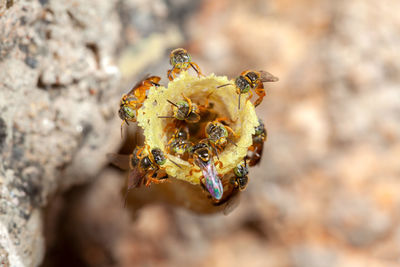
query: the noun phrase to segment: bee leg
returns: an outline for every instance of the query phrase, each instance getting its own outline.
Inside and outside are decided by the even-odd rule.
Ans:
[[[145,185],[146,187],[150,185],[151,183],[150,174],[152,174],[152,171],[148,173],[145,177],[147,179],[145,179],[146,181]]]
[[[189,172],[189,175],[192,176],[193,174],[193,172],[201,172],[201,170],[200,169],[196,169],[192,168]]]
[[[248,101],[252,98],[253,94],[252,90],[249,91],[249,96],[247,97],[246,102],[247,104],[247,100]]]
[[[143,152],[144,148],[144,146],[143,146],[139,148],[136,154],[136,157],[139,158],[140,158],[140,154]]]
[[[154,159],[151,153],[151,148],[147,143],[144,145],[147,151],[149,156],[150,156],[153,161]]]
[[[174,67],[170,70],[168,70],[167,75],[168,79],[171,81],[175,78],[173,74]]]
[[[239,137],[233,130],[233,129],[228,126],[223,126],[235,137],[233,138],[238,138]]]
[[[198,105],[199,108],[201,112],[203,112],[207,110],[209,106],[209,97],[214,93],[212,92],[210,93],[206,96],[206,100],[204,104],[202,105]]]
[[[184,99],[188,102],[189,108],[189,114],[192,109],[192,101],[182,93],[183,94],[181,94]]]
[[[219,169],[223,168],[223,164],[221,160],[220,162],[219,160],[215,162],[216,167],[217,166],[217,164]]]
[[[156,183],[159,181],[156,179],[157,175],[157,173],[153,170],[149,172],[146,176],[147,180],[146,178],[146,183],[145,185],[146,187],[151,185],[152,182]],[[155,177],[152,176],[156,175]]]
[[[130,101],[126,101],[126,104],[133,108],[134,109],[136,109],[138,104],[139,104],[141,103],[137,100],[128,100]],[[135,96],[137,99],[136,95]]]
[[[211,146],[218,160],[219,160],[219,157],[218,152],[215,146]]]
[[[219,117],[221,118],[217,118],[213,121],[220,122],[225,122],[229,120],[231,120],[227,117]]]
[[[123,137],[123,127],[124,123],[128,124],[129,125],[127,121],[125,120],[123,120],[121,124],[120,130],[121,136],[121,140]]]
[[[169,176],[168,175],[165,171],[166,170],[160,170],[156,172],[156,175],[155,179],[151,178],[154,179],[152,181],[157,184],[162,183],[167,181],[169,182],[171,181],[167,180]]]
[[[254,106],[257,107],[262,101],[265,95],[266,95],[265,90],[261,82],[261,86],[260,84],[255,90],[256,95],[257,94],[259,98],[255,101]]]
[[[189,63],[191,67],[195,70],[198,76],[198,77],[203,76],[204,76],[202,73],[200,68],[197,63],[193,62]]]

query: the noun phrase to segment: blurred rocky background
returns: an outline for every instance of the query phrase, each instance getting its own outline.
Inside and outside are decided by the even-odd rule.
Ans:
[[[0,266],[282,266],[307,267],[400,266],[400,140],[400,30],[399,1],[391,0],[318,1],[314,0],[189,1],[185,0],[34,1],[0,0]],[[267,86],[267,96],[257,111],[266,124],[269,136],[261,166],[251,169],[250,182],[237,208],[226,217],[222,214],[202,215],[158,201],[151,189],[145,188],[134,192],[138,199],[134,209],[123,209],[121,191],[126,174],[108,165],[104,154],[111,152],[129,152],[136,140],[135,127],[131,126],[124,139],[120,137],[120,121],[116,114],[121,95],[146,73],[161,75],[165,83],[169,50],[181,46],[187,48],[204,72],[235,76],[245,69],[264,69],[279,77],[281,82]]]

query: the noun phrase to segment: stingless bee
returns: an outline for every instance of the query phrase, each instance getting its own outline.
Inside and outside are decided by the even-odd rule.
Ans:
[[[142,107],[143,103],[146,98],[146,94],[147,90],[154,86],[158,87],[160,86],[159,82],[161,78],[157,76],[149,76],[140,81],[126,94],[122,98],[120,102],[120,107],[118,113],[122,121],[121,126],[121,137],[122,135],[122,128],[124,123],[129,125],[128,121],[131,122],[136,122],[137,118],[137,110]]]
[[[260,161],[262,156],[264,143],[266,141],[267,137],[267,131],[263,122],[259,117],[259,125],[255,128],[255,132],[253,136],[252,137],[252,144],[249,148],[248,151],[250,152],[248,156],[249,160],[249,166],[253,166],[259,164]]]
[[[194,162],[200,169],[203,175],[201,182],[202,184],[215,200],[221,200],[223,193],[223,186],[215,167],[212,154],[211,149],[206,140],[202,140],[193,146],[190,150],[191,155]]]
[[[186,100],[175,103],[171,102],[173,101],[167,100],[173,107],[173,115],[171,116],[158,116],[158,118],[174,118],[178,120],[187,122],[188,123],[196,123],[200,121],[200,111],[197,105],[194,103],[188,98],[182,94],[182,96]]]
[[[167,144],[167,150],[169,155],[171,153],[181,156],[188,152],[189,152],[190,147],[191,148],[193,144],[189,141],[189,131],[187,127],[188,126],[182,126],[175,130],[175,131],[170,139]]]
[[[149,145],[144,145],[146,146],[136,148],[129,157],[128,163],[129,165],[129,171],[127,188],[125,196],[125,203],[128,194],[131,189],[139,187],[144,184],[148,186],[152,183],[160,183],[164,181],[169,177],[165,171],[166,167],[162,166],[166,163],[167,158],[165,156],[163,152],[160,148],[156,148],[150,149]],[[109,161],[118,167],[122,169],[126,168],[126,155],[108,154]],[[178,164],[169,159],[173,163],[180,167]],[[146,152],[144,151],[146,148]]]
[[[198,75],[198,76],[202,75],[200,68],[195,62],[193,62],[190,55],[185,49],[181,48],[178,48],[173,50],[170,54],[170,64],[172,65],[172,69],[168,70],[167,74],[169,79],[171,81],[176,78],[176,77],[181,71],[189,69],[191,67],[195,70]]]
[[[223,119],[217,119],[217,120],[210,122],[206,125],[205,131],[206,133],[206,137],[209,143],[213,149],[218,159],[219,159],[218,152],[222,150],[226,145],[228,141],[236,146],[236,145],[229,137],[229,133],[230,133],[235,137],[237,136],[233,130],[228,126],[224,125],[219,121]]]
[[[245,100],[247,101],[252,98],[253,94],[251,89],[254,89],[254,92],[258,95],[258,99],[253,103],[256,108],[262,101],[265,95],[265,91],[263,83],[266,82],[277,82],[279,79],[268,72],[264,71],[258,71],[246,70],[241,73],[235,80],[234,86],[236,87],[236,91],[239,96],[238,105],[238,109],[240,109],[240,98],[241,94],[249,93],[249,97]],[[233,84],[225,84],[217,87],[219,88]]]
[[[233,184],[235,188],[239,189],[239,191],[244,191],[248,183],[248,176],[247,176],[249,172],[247,163],[246,158],[234,168],[234,173],[235,175],[236,176],[231,179],[231,183]]]

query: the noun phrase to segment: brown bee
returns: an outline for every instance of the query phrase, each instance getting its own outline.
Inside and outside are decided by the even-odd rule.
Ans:
[[[168,177],[165,171],[165,167],[163,166],[166,162],[167,159],[161,149],[157,148],[150,149],[148,145],[141,147],[137,147],[129,157],[128,162],[130,171],[129,172],[127,189],[125,197],[125,201],[126,203],[126,198],[130,190],[142,186],[144,183],[147,187],[152,183],[159,183],[165,181]],[[108,154],[109,161],[121,169],[125,169],[127,160],[125,155],[112,154]],[[144,151],[146,148],[146,154]],[[171,161],[175,164],[175,162]],[[180,167],[179,165],[176,166]]]
[[[167,144],[168,154],[172,153],[181,156],[188,152],[189,152],[190,147],[191,148],[193,144],[189,141],[189,131],[187,126],[182,126],[175,130],[175,131],[170,139]]]
[[[246,158],[242,162],[235,167],[234,170],[235,177],[232,178],[231,181],[235,188],[240,189],[238,190],[243,191],[246,187],[248,183],[248,172],[249,172],[247,163]]]
[[[253,136],[252,137],[253,142],[251,146],[250,146],[248,150],[250,152],[248,156],[249,160],[249,166],[253,166],[258,165],[260,161],[262,156],[264,143],[266,141],[267,137],[267,131],[261,119],[259,117],[259,126],[255,127],[255,132]]]
[[[202,181],[201,179],[202,184],[215,200],[221,200],[223,193],[223,186],[221,181],[216,170],[212,155],[211,148],[208,144],[207,140],[203,140],[191,147],[190,152],[193,160],[195,164],[199,167],[201,171],[203,175]]]
[[[189,69],[191,67],[195,70],[198,75],[198,76],[202,75],[200,68],[195,62],[193,62],[190,55],[185,49],[181,48],[177,48],[172,51],[170,55],[170,64],[172,65],[172,69],[167,71],[168,79],[171,80],[171,81],[176,78],[176,74],[177,76],[181,71]]]
[[[132,122],[136,122],[137,111],[143,104],[146,98],[146,94],[147,90],[153,86],[159,87],[160,85],[158,82],[162,79],[157,76],[150,76],[140,81],[126,94],[122,98],[120,102],[120,108],[118,112],[119,116],[122,120],[121,127],[121,137],[122,135],[122,128],[124,123],[129,124],[128,121]]]
[[[240,76],[238,76],[235,80],[234,86],[236,87],[236,91],[239,96],[238,109],[240,109],[240,98],[241,94],[244,94],[249,92],[249,96],[246,101],[252,98],[253,93],[252,93],[251,89],[254,89],[255,93],[258,95],[258,99],[253,103],[256,108],[262,101],[265,95],[265,92],[263,84],[265,82],[277,82],[279,79],[268,72],[264,71],[257,71],[247,70],[242,72]],[[216,87],[219,88],[233,84],[226,84]]]
[[[199,111],[200,113],[198,106],[189,99],[182,94],[182,95],[185,100],[186,101],[180,101],[176,103],[176,104],[169,100],[167,100],[173,107],[173,116],[158,116],[158,118],[174,118],[178,120],[187,122],[188,123],[196,123],[200,121],[200,116]]]
[[[205,131],[206,133],[206,137],[210,145],[213,149],[218,159],[219,157],[217,152],[223,150],[226,145],[228,141],[236,146],[236,145],[229,137],[229,133],[230,133],[235,137],[237,136],[236,135],[233,130],[229,127],[225,125],[224,125],[219,121],[223,119],[217,119],[217,120],[210,122],[206,125]]]

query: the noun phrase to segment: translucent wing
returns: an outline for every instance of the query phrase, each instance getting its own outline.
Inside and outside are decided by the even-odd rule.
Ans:
[[[108,153],[106,156],[109,162],[113,165],[121,169],[122,170],[129,170],[130,168],[129,162],[130,160],[130,155],[125,155],[112,153]]]
[[[140,172],[138,167],[136,167],[129,172],[127,188],[124,199],[124,208],[126,205],[127,201],[127,197],[131,189],[141,186],[147,173]]]
[[[195,162],[200,168],[204,177],[205,181],[205,186],[208,191],[212,196],[213,197],[218,200],[222,198],[223,192],[223,188],[222,183],[219,177],[215,167],[213,161],[211,160],[206,163],[202,161],[198,158]]]
[[[133,188],[140,187],[146,175],[146,172],[141,172],[138,167],[136,167],[130,171],[129,174],[128,178],[127,191],[131,190]]]
[[[258,143],[253,145],[255,147],[254,151],[249,151],[250,153],[249,157],[248,155],[249,161],[249,166],[254,166],[260,164],[263,152],[264,143]]]
[[[142,82],[150,77],[150,74],[146,74],[143,78],[138,81],[127,94],[128,95],[129,95],[133,94],[136,89],[142,85]]]
[[[276,77],[268,72],[264,71],[260,70],[262,71],[259,71],[261,77],[261,81],[264,82],[275,82],[279,81],[279,78]]]
[[[223,213],[224,215],[228,215],[229,214],[239,206],[240,202],[240,194],[238,190],[234,191],[236,192],[233,192],[227,201],[224,208]]]
[[[231,212],[237,208],[240,202],[240,191],[236,189],[233,189],[232,193],[225,199],[219,202],[212,204],[215,206],[219,206],[223,207],[223,214],[226,215],[230,214]]]

